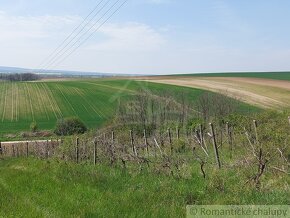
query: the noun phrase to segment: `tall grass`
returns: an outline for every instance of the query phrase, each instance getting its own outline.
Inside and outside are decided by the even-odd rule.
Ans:
[[[125,171],[118,167],[112,167],[102,164],[96,166],[83,164],[79,165],[71,163],[59,162],[52,160],[44,161],[31,158],[25,159],[16,159],[8,158],[0,161],[0,216],[7,217],[184,217],[186,204],[289,204],[290,193],[283,190],[282,186],[290,182],[289,178],[274,177],[264,178],[269,186],[259,191],[252,187],[247,185],[240,179],[239,174],[236,170],[224,170],[218,171],[214,169],[210,170],[209,176],[204,180],[200,174],[197,165],[193,164],[188,177],[181,179],[151,172],[147,170],[136,172]],[[275,181],[276,189],[271,188],[271,184]]]

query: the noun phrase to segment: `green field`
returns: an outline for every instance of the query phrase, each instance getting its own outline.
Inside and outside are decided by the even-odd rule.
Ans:
[[[242,204],[289,204],[289,192],[283,190],[283,184],[289,182],[289,177],[285,180],[279,176],[272,182],[273,177],[265,177],[262,182],[268,184],[262,191],[258,191],[254,188],[245,184],[244,178],[240,180],[235,169],[228,169],[219,171],[210,170],[209,178],[204,180],[199,172],[199,164],[193,163],[190,178],[182,179],[154,174],[144,171],[140,173],[131,173],[120,168],[116,168],[103,165],[94,166],[90,165],[57,162],[53,160],[45,161],[32,158],[26,159],[11,159],[0,160],[0,217],[129,217],[185,217],[185,208],[187,204],[196,204],[207,205],[224,204],[229,205]],[[272,188],[273,184],[282,188]]]
[[[186,91],[189,93],[188,98],[193,101],[206,91],[196,89],[186,88],[174,86],[157,84],[127,80],[79,80],[77,81],[43,82],[17,82],[19,83],[4,82],[0,82],[0,133],[9,133],[29,130],[31,122],[36,121],[40,129],[45,130],[53,129],[57,120],[64,117],[78,116],[89,127],[99,127],[111,119],[115,112],[120,97],[124,100],[130,96],[137,94],[139,90],[144,89],[149,90],[152,95],[159,95],[169,90],[173,93],[177,93],[181,91]],[[248,106],[244,104],[246,109]]]
[[[194,74],[190,74],[174,75],[177,76],[185,76],[204,77],[237,77],[256,78],[272,79],[277,80],[286,80],[290,81],[290,72],[238,72],[236,73],[212,73]]]

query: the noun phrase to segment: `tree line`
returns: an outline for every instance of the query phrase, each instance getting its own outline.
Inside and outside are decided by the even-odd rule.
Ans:
[[[14,74],[6,73],[0,73],[0,80],[11,81],[11,82],[16,81],[32,81],[39,80],[40,78],[40,76],[36,74],[30,73],[12,73]]]

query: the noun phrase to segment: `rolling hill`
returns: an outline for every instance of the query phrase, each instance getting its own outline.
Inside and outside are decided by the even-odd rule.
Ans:
[[[246,103],[254,105],[258,107],[270,109],[282,110],[290,108],[290,73],[284,72],[286,73],[234,73],[214,74],[183,75],[161,76],[143,78],[143,81],[148,81],[163,84],[168,84],[202,89],[225,94],[238,99]]]
[[[188,93],[187,98],[193,102],[205,91],[197,89],[161,84],[150,83],[131,80],[109,79],[96,79],[84,80],[52,81],[26,82],[18,82],[14,83],[8,82],[0,82],[0,132],[7,133],[28,130],[31,122],[36,121],[40,129],[53,129],[57,120],[66,117],[77,116],[82,120],[90,127],[99,127],[111,119],[114,115],[120,98],[124,101],[130,97],[137,94],[141,90],[147,90],[153,95],[160,95],[169,90],[173,93],[177,93],[184,90]],[[248,105],[243,104],[243,108],[254,108]],[[178,96],[172,96],[178,101]]]

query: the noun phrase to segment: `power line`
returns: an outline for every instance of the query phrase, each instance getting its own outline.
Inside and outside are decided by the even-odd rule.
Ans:
[[[44,68],[48,65],[49,65],[51,61],[57,57],[57,55],[61,53],[77,36],[81,34],[81,33],[97,16],[105,7],[110,1],[111,0],[107,0],[106,2],[101,9],[96,12],[96,11],[99,7],[104,1],[105,0],[101,0],[94,8],[86,17],[72,32],[55,50],[51,53],[45,61],[41,64],[42,68]],[[94,15],[88,21],[88,19],[93,13]]]
[[[78,39],[75,43],[60,56],[59,57],[60,59],[63,55],[64,57],[58,61],[57,60],[52,63],[51,67],[57,66],[58,65],[65,60],[70,56],[79,48],[93,36],[104,24],[108,22],[108,20],[120,10],[128,0],[125,0],[122,4],[118,6],[116,10],[112,11],[114,12],[110,14],[108,18],[104,19],[106,20],[100,24],[89,36],[82,41],[79,40],[83,38],[83,36],[84,36],[96,26],[100,20],[102,20],[120,1],[121,0],[118,0],[109,8],[103,16],[80,37]],[[70,50],[71,50],[65,57],[64,55]],[[77,46],[74,48],[73,48],[76,44]],[[73,49],[72,51],[71,49]],[[47,67],[46,69],[48,69]]]
[[[80,30],[63,46],[61,46],[59,51],[54,54],[53,55],[49,60],[46,65],[43,66],[43,68],[50,65],[54,60],[58,58],[58,55],[62,53],[77,37],[82,34],[86,27],[90,25],[90,24],[99,14],[108,4],[110,1],[111,0],[107,0],[107,1],[101,8]],[[100,1],[103,2],[103,1],[104,0]]]
[[[54,53],[58,51],[67,40],[79,29],[90,16],[92,14],[93,14],[98,7],[104,0],[101,0],[94,8],[83,20],[71,33],[71,34],[64,39],[59,45],[60,46],[57,46],[55,50],[52,52],[50,54],[47,58],[43,60],[41,64],[36,68],[38,68],[44,65],[47,61],[47,59],[49,60],[54,54]]]

